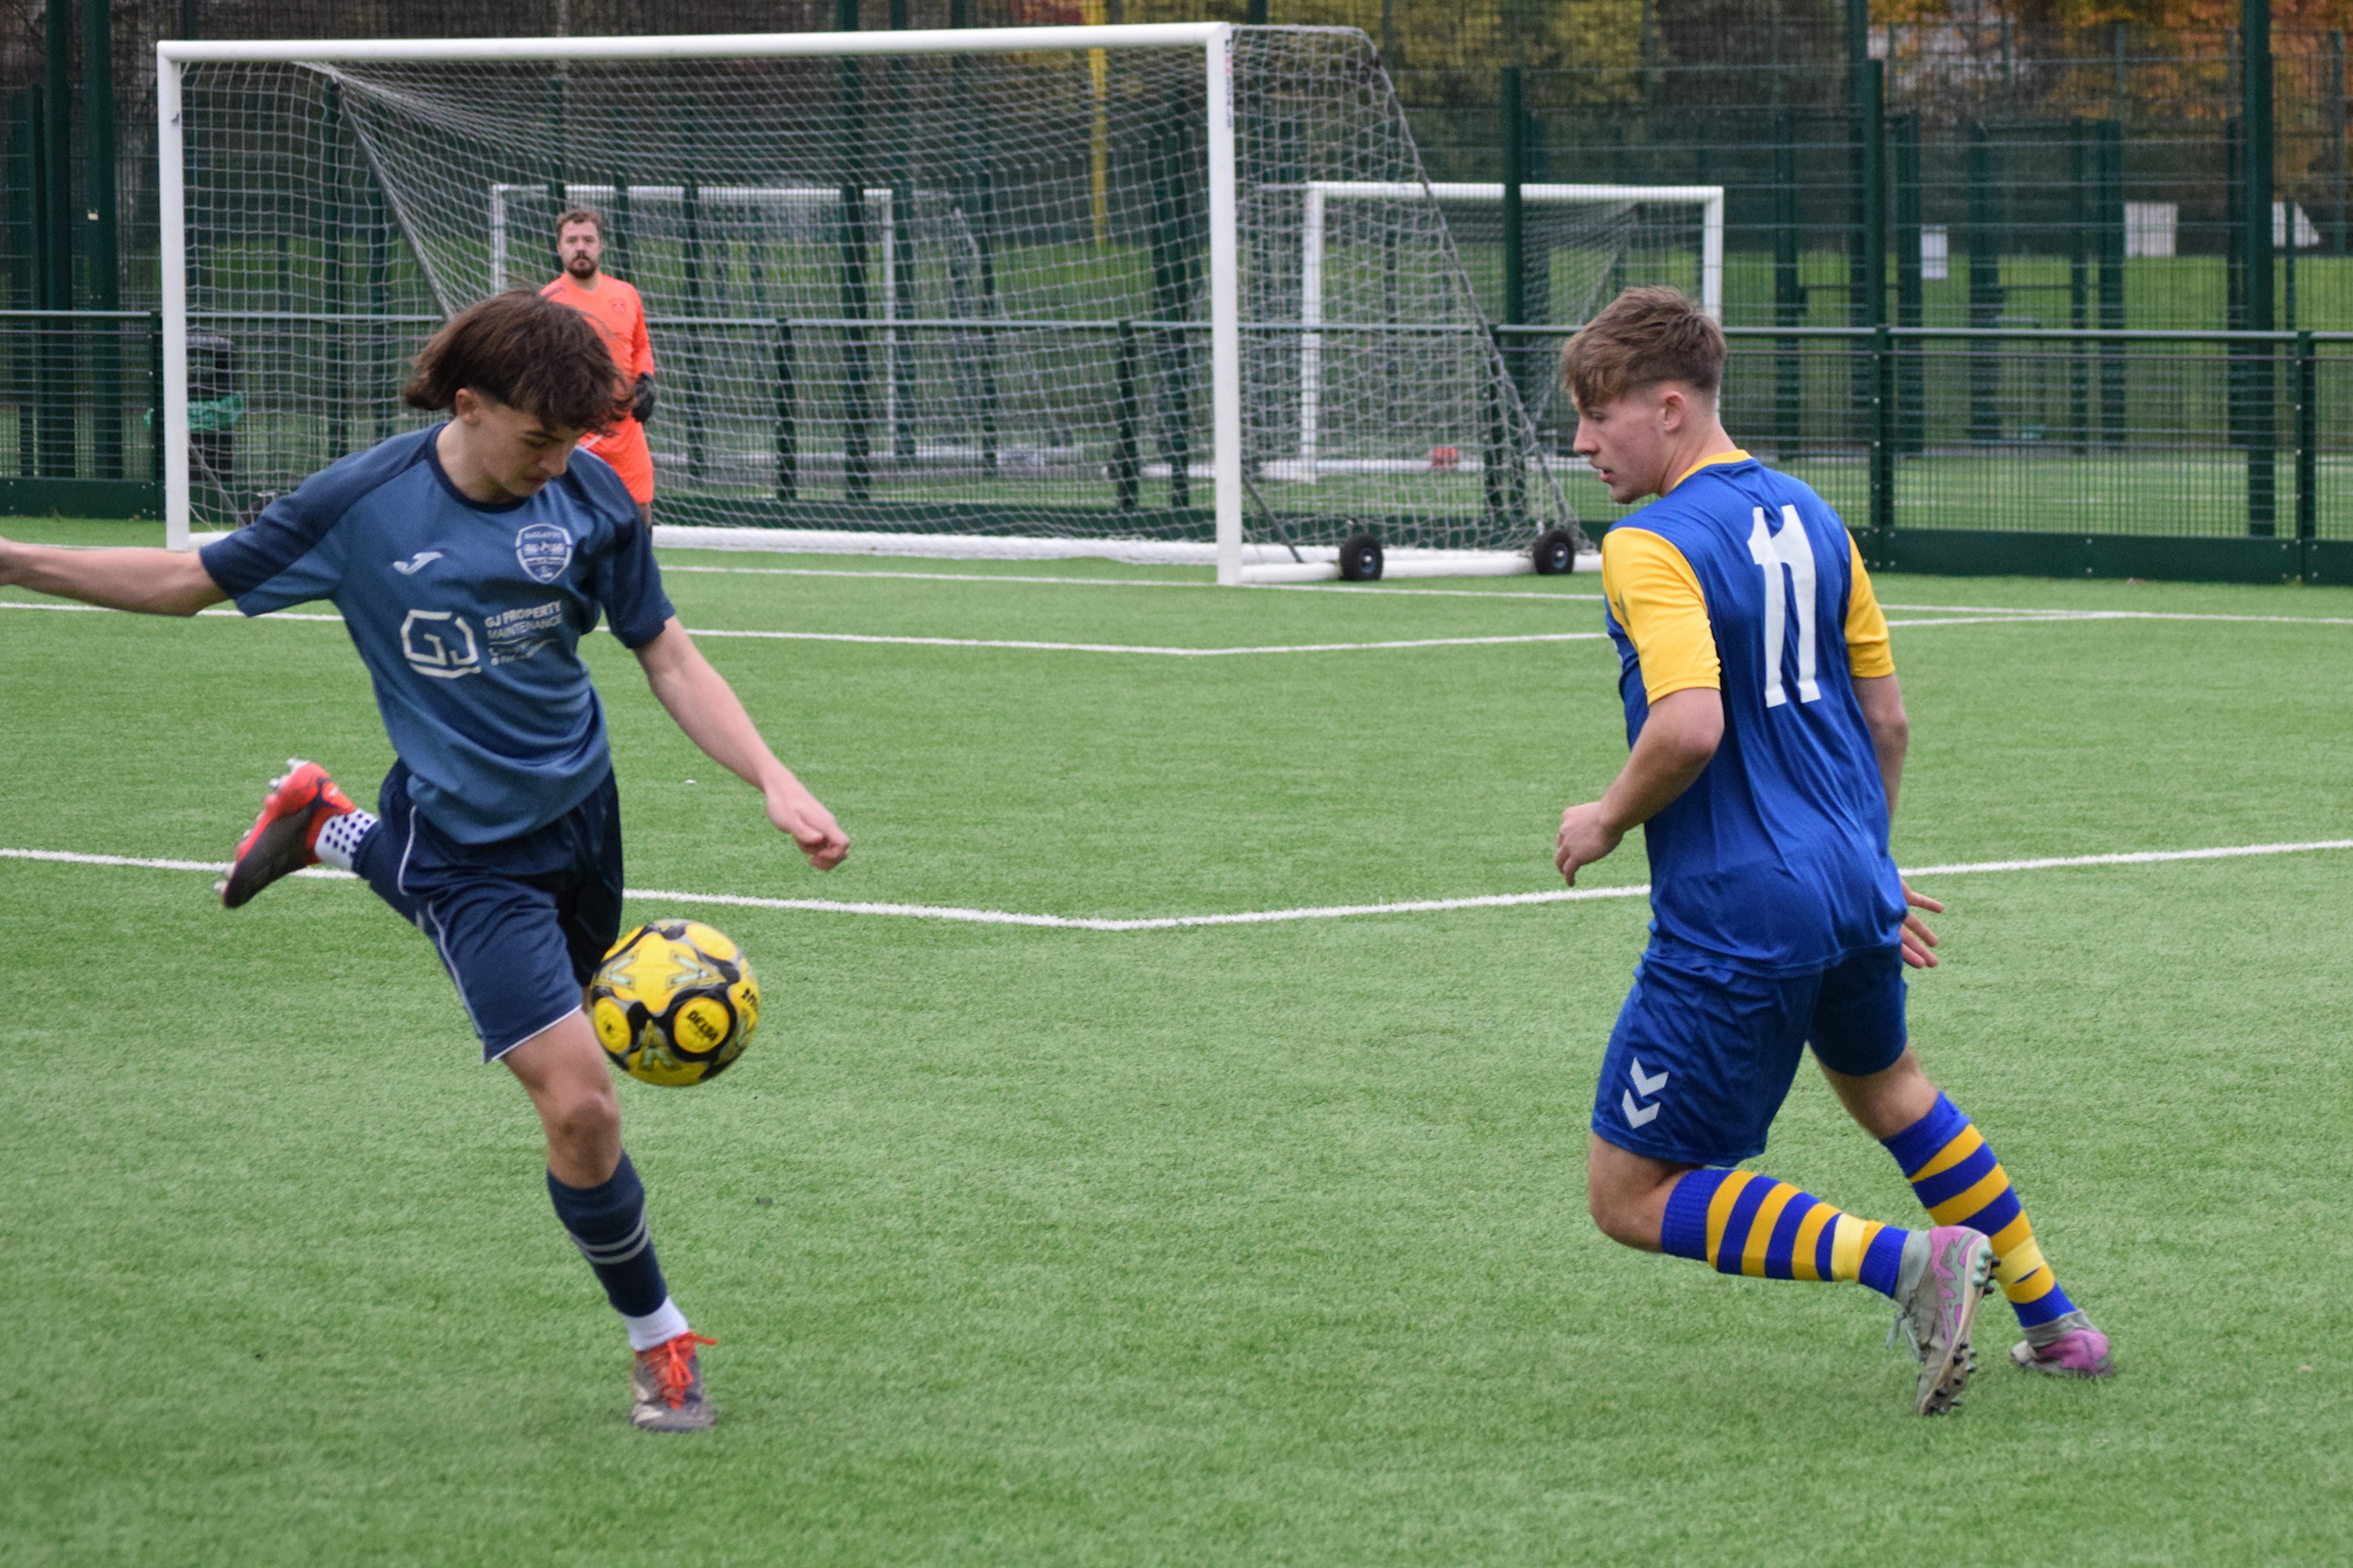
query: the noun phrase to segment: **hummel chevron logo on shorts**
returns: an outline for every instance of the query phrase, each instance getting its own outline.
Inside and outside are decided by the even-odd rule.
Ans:
[[[1656,1096],[1666,1084],[1671,1075],[1663,1069],[1653,1076],[1644,1074],[1638,1058],[1633,1060],[1628,1073],[1636,1089],[1622,1093],[1622,1110],[1629,1126],[1635,1128],[1645,1126],[1658,1115],[1661,1108],[1658,1103],[1638,1104],[1636,1092],[1644,1096]]]

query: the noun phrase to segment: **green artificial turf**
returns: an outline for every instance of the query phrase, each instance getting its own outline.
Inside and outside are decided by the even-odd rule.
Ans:
[[[0,1304],[18,1332],[0,1376],[0,1561],[45,1563],[1009,1563],[2320,1562],[2340,1559],[2352,1506],[2345,1341],[2349,852],[1941,877],[1946,964],[1911,993],[1922,1057],[2003,1154],[2065,1284],[2115,1336],[2122,1373],[2101,1386],[2030,1380],[2006,1367],[2008,1312],[1989,1303],[1982,1369],[1957,1418],[1918,1421],[1881,1300],[1854,1288],[1738,1280],[1609,1245],[1584,1220],[1582,1167],[1593,1072],[1643,934],[1640,899],[1174,931],[1099,933],[704,905],[760,967],[763,1033],[726,1079],[691,1092],[623,1087],[669,1278],[701,1332],[720,1428],[669,1440],[628,1429],[619,1332],[547,1208],[528,1105],[475,1048],[429,947],[350,882],[296,880],[227,915],[200,872],[0,860],[0,938],[14,962],[0,1030]],[[616,644],[586,642],[610,711],[635,888],[1086,915],[1176,915],[1544,890],[1559,808],[1599,790],[1624,753],[1609,645],[1590,640],[1204,658],[708,636],[703,646],[856,840],[845,867],[815,875],[663,717]],[[2305,624],[2127,619],[1900,627],[1894,635],[1916,736],[1896,840],[1906,865],[2353,838],[2345,704],[2353,591],[1884,578],[1898,621],[1991,606],[2296,616]],[[317,757],[364,796],[390,760],[359,664],[336,625],[0,609],[0,846],[216,861],[284,756]],[[1593,632],[1593,579],[1431,584],[1432,591],[1215,591],[1185,569],[664,553],[680,613],[695,628],[1205,648]],[[1917,1211],[1892,1164],[1806,1075],[1758,1166],[1865,1215],[1909,1224]],[[137,528],[55,523],[0,529],[67,542],[129,542]],[[1640,882],[1634,842],[1591,879]]]

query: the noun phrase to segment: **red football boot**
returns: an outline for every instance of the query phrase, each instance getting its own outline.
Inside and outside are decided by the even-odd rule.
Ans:
[[[314,848],[325,822],[357,808],[318,764],[290,758],[286,775],[273,780],[254,826],[238,844],[229,877],[217,887],[225,907],[242,906],[270,883],[319,861]]]

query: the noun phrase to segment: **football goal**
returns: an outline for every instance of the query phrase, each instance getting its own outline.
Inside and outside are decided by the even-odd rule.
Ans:
[[[1361,472],[1366,463],[1413,460],[1334,451],[1325,435],[1325,387],[1343,399],[1368,380],[1394,379],[1384,361],[1393,344],[1312,330],[1326,323],[1380,319],[1395,266],[1384,213],[1396,203],[1424,200],[1436,205],[1452,242],[1481,294],[1498,305],[1503,293],[1505,186],[1498,183],[1405,183],[1315,181],[1301,189],[1299,312],[1299,392],[1297,477],[1311,484],[1323,475]],[[1720,324],[1722,318],[1724,188],[1531,183],[1521,185],[1523,294],[1533,320],[1580,325],[1626,286],[1665,282],[1681,287]],[[1557,390],[1548,340],[1525,359],[1546,373],[1517,376],[1541,430]],[[1473,460],[1442,449],[1422,461],[1445,465]]]
[[[1582,543],[1373,47],[1354,29],[1184,24],[704,37],[159,43],[167,514],[171,539],[233,525],[323,465],[425,418],[399,406],[408,358],[441,320],[490,294],[552,279],[555,215],[587,205],[605,217],[605,266],[645,297],[663,392],[653,424],[658,524],[762,532],[779,547],[920,553],[1091,553],[1216,563],[1221,581],[1367,570],[1527,570],[1535,542],[1554,568]],[[1378,188],[1394,194],[1348,199],[1350,240],[1381,252],[1379,291],[1322,289],[1318,316],[1307,316],[1302,191]],[[1345,342],[1369,371],[1343,392],[1329,365]]]

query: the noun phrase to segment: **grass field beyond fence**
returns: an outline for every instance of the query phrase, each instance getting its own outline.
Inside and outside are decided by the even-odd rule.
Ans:
[[[1545,892],[1559,809],[1599,791],[1625,748],[1592,577],[1358,590],[1210,591],[1198,571],[664,553],[671,594],[716,664],[856,840],[846,866],[819,878],[662,715],[622,648],[591,637],[630,831],[631,918],[696,914],[742,940],[766,988],[761,1035],[727,1078],[690,1092],[622,1086],[665,1269],[700,1332],[720,1427],[681,1440],[628,1429],[621,1335],[546,1206],[536,1122],[505,1074],[485,1068],[429,946],[349,881],[293,880],[226,914],[202,871],[0,857],[0,941],[13,960],[0,1049],[0,1304],[20,1336],[0,1375],[0,1561],[18,1564],[1166,1564],[1881,1563],[1971,1555],[2055,1563],[2318,1563],[2342,1558],[2353,1500],[2345,1327],[2353,851],[1932,874],[1946,963],[1911,989],[1916,1048],[1999,1149],[2066,1287],[2115,1337],[2121,1373],[2102,1386],[2031,1380],[2008,1367],[2009,1312],[1988,1304],[1980,1373],[1957,1418],[1919,1421],[1881,1300],[1854,1288],[1737,1280],[1612,1247],[1585,1220],[1582,1169],[1594,1068],[1645,934],[1640,897],[1120,932],[680,902],[695,893],[1140,920]],[[1916,735],[1895,843],[1908,868],[2351,840],[2353,591],[1888,578],[1880,581]],[[218,862],[287,755],[315,757],[365,797],[391,760],[360,664],[331,621],[156,620],[42,608],[0,590],[0,849]],[[1904,1182],[1807,1072],[1758,1166],[1866,1216],[1914,1223]],[[0,530],[65,542],[129,542],[153,526],[23,522]],[[1646,874],[1634,840],[1587,880],[1623,889]]]

